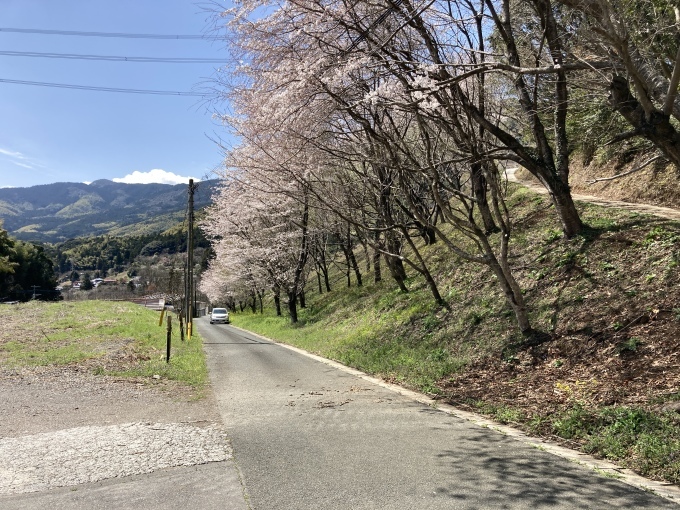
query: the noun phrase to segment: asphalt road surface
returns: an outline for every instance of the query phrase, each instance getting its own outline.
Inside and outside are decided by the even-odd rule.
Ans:
[[[202,318],[197,325],[204,339],[211,378],[219,409],[229,436],[251,508],[256,510],[409,509],[542,509],[678,508],[676,504],[496,432],[421,404],[368,381],[228,325],[211,325]]]

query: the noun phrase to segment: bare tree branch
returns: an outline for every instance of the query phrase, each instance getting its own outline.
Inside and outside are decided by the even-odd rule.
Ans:
[[[676,55],[676,56],[672,75],[663,108],[663,113],[668,116],[673,113],[673,108],[677,95],[677,91],[680,80],[680,46]],[[680,24],[680,8],[675,7],[676,24]]]
[[[621,178],[641,170],[643,169],[652,163],[663,158],[661,155],[657,155],[644,163],[628,171],[610,177],[606,177],[596,178],[592,180],[587,181],[590,185],[594,184],[598,182],[615,180],[616,179]]]

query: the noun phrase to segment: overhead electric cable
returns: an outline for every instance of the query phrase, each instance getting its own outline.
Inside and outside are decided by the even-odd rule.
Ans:
[[[202,35],[180,35],[158,34],[145,34],[123,33],[94,32],[76,31],[53,30],[33,29],[8,28],[0,28],[0,32],[55,35],[77,36],[96,37],[129,38],[162,39],[191,39],[195,40],[200,39],[210,39]]]
[[[60,88],[70,89],[125,93],[160,95],[188,96],[199,97],[204,97],[208,94],[194,92],[165,91],[141,89],[133,89],[110,87],[88,86],[82,85],[39,82],[20,80],[0,79],[0,83],[27,85]]]
[[[141,62],[146,63],[224,63],[224,59],[210,58],[195,58],[173,57],[164,58],[162,57],[135,57],[117,56],[97,55],[52,53],[34,52],[4,51],[0,51],[0,56],[34,57],[47,58],[75,59],[82,60],[109,61]]]

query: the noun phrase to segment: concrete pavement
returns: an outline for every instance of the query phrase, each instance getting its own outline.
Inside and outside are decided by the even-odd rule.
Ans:
[[[222,461],[188,467],[167,468],[147,474],[108,479],[100,482],[84,484],[38,492],[7,496],[0,496],[0,509],[5,510],[183,510],[191,509],[200,510],[244,510],[248,508],[244,498],[240,482],[230,462]]]
[[[197,323],[205,342],[216,400],[234,450],[234,458],[242,474],[251,507],[256,510],[319,509],[399,509],[677,508],[676,503],[604,476],[488,428],[481,427],[459,417],[441,412],[369,381],[230,326],[212,326],[202,320]]]

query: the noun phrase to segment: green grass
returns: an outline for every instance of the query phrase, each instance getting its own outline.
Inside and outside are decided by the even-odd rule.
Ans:
[[[554,420],[551,424],[556,435],[569,439],[575,439],[582,443],[584,451],[602,458],[611,459],[644,475],[656,478],[662,477],[673,483],[680,484],[680,421],[674,413],[655,413],[641,408],[617,406],[593,410],[576,406]]]
[[[477,401],[472,403],[473,405],[479,413],[487,415],[493,418],[494,420],[504,424],[516,424],[522,422],[524,419],[524,413],[519,409],[506,405],[497,405],[482,401]]]
[[[247,312],[231,314],[234,325],[295,346],[392,381],[429,393],[439,393],[437,382],[460,369],[473,357],[478,346],[455,341],[487,318],[496,319],[495,326],[502,326],[497,333],[504,334],[510,329],[509,319],[500,307],[484,298],[469,300],[466,315],[458,318],[448,310],[433,307],[431,295],[423,288],[404,294],[383,283],[367,285],[361,288],[346,288],[339,292],[317,296],[308,308],[299,310],[299,323],[293,326],[286,315],[277,318],[270,307],[261,315]],[[498,337],[488,339],[488,345],[499,346]]]
[[[556,437],[567,440],[571,446],[580,445],[581,450],[596,457],[608,459],[648,477],[667,480],[672,483],[680,484],[680,417],[674,412],[659,413],[637,407],[617,406],[607,406],[600,408],[595,408],[576,403],[556,414],[549,416],[537,416],[527,420],[525,410],[509,405],[496,405],[480,400],[468,402],[476,411],[504,424],[521,425],[533,434],[552,438]]]
[[[172,347],[170,363],[166,363],[166,323],[158,325],[159,313],[131,303],[123,302],[90,301],[47,303],[37,301],[18,305],[0,307],[0,321],[4,326],[0,339],[0,364],[8,366],[31,366],[64,365],[84,363],[97,375],[115,375],[121,377],[150,377],[155,376],[200,388],[207,383],[207,372],[201,338],[195,333],[191,341],[180,342],[178,322],[173,320]]]

